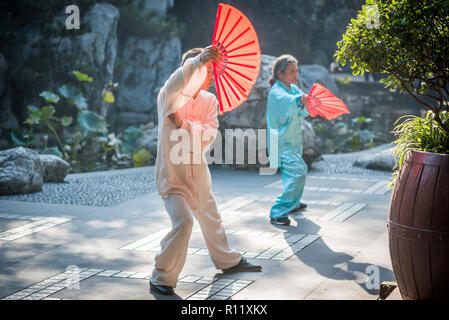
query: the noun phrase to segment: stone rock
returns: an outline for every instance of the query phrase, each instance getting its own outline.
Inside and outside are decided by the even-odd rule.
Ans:
[[[8,139],[2,138],[0,138],[0,150],[4,150],[9,148],[10,147],[10,143]]]
[[[244,130],[249,128],[256,129],[266,129],[266,103],[269,90],[268,80],[271,76],[273,63],[277,57],[267,55],[262,55],[259,75],[247,101],[233,111],[219,116],[220,128],[223,138],[223,146],[224,144],[224,135],[223,133],[225,129],[235,129],[240,128]],[[302,128],[303,130],[303,151],[304,159],[310,166],[313,161],[321,158],[321,141],[315,133],[310,123],[304,119]],[[317,69],[315,68],[305,68],[303,72]],[[305,75],[301,74],[298,80],[308,80],[302,77]],[[242,164],[238,166],[242,169]],[[313,76],[308,77],[313,79]],[[248,152],[245,149],[245,154]]]
[[[8,66],[4,57],[2,53],[0,53],[0,97],[2,96],[6,88],[5,81],[6,72],[8,68]]]
[[[0,52],[0,134],[2,141],[0,144],[0,150],[5,149],[5,147],[9,147],[9,143],[7,138],[6,138],[9,131],[8,129],[13,129],[18,128],[19,124],[16,116],[12,113],[11,104],[11,96],[10,91],[6,85],[6,73],[8,69],[8,66],[4,57]]]
[[[11,97],[10,88],[6,88],[7,93],[5,95],[0,101],[0,131],[2,131],[8,129],[15,129],[19,127],[19,123],[16,116],[12,113],[12,108]]]
[[[120,58],[127,62],[127,66],[120,78],[120,89],[117,103],[118,115],[118,122],[122,125],[135,125],[157,120],[156,105],[157,107],[157,95],[160,89],[173,71],[179,67],[181,54],[181,40],[177,37],[167,40],[160,40],[148,38],[143,38],[129,37],[126,41]]]
[[[31,105],[42,106],[43,100],[39,95],[40,91],[49,90],[58,94],[57,88],[63,84],[69,84],[68,78],[73,79],[72,71],[75,69],[87,74],[93,78],[92,82],[81,85],[90,110],[105,115],[107,110],[101,94],[104,85],[113,79],[114,66],[117,49],[117,27],[119,19],[119,11],[115,6],[105,3],[96,3],[86,12],[81,12],[81,22],[90,25],[91,31],[82,34],[74,29],[68,37],[49,36],[40,31],[40,26],[32,23],[17,32],[25,35],[26,39],[8,47],[8,52],[14,52],[7,56],[11,71],[7,83],[13,101],[11,109],[15,114],[25,117],[28,113],[26,106]],[[59,14],[54,15],[48,23],[56,29],[65,24],[67,17],[65,10],[61,10]],[[42,64],[50,66],[42,70]],[[26,75],[27,82],[21,79]]]
[[[299,60],[300,64],[320,64],[327,66],[332,62],[334,54],[337,48],[336,43],[342,39],[342,35],[350,22],[351,18],[356,17],[365,0],[322,0],[306,1],[289,0],[271,1],[247,0],[239,1],[236,5],[249,19],[253,24],[260,38],[261,51],[277,56],[287,53],[294,53]],[[206,32],[214,22],[217,9],[217,1],[191,0],[187,1],[177,0],[171,12],[186,24],[188,32],[183,38],[183,44],[186,48],[195,47],[202,43],[210,43],[210,34]],[[221,1],[230,4],[236,1]]]
[[[392,171],[395,165],[395,160],[393,156],[393,152],[394,148],[392,147],[379,152],[374,154],[355,161],[353,165],[368,169],[381,170],[388,171]]]
[[[128,112],[124,111],[126,112],[120,112],[118,115],[118,121],[119,121],[121,125],[137,125],[141,124],[146,123],[151,120],[151,115],[143,113],[135,112]]]
[[[54,155],[46,154],[40,154],[39,156],[41,161],[43,173],[43,178],[44,182],[63,182],[66,176],[71,169],[70,165],[66,161]]]
[[[311,163],[322,159],[321,148],[322,142],[320,138],[316,134],[312,127],[311,123],[304,119],[302,123],[303,145],[303,158],[310,168],[311,167]]]
[[[119,10],[113,5],[106,3],[96,3],[88,12],[83,15],[83,21],[90,24],[92,31],[78,36],[72,37],[56,38],[52,39],[53,44],[59,43],[58,48],[58,57],[63,60],[65,55],[75,55],[78,61],[89,68],[88,74],[95,80],[85,87],[85,90],[90,110],[97,112],[106,117],[106,106],[100,93],[105,85],[111,80],[113,80],[114,66],[117,53],[117,27],[120,16]],[[60,22],[57,18],[54,22]],[[63,17],[64,21],[67,17]]]
[[[161,15],[165,15],[168,9],[174,6],[174,0],[143,0],[144,8],[144,9],[154,11]]]
[[[0,195],[16,194],[37,192],[42,191],[43,180],[42,171],[42,166],[41,161],[36,151],[27,148],[20,147],[16,148],[10,149],[4,151],[0,151]]]
[[[301,88],[306,94],[310,91],[314,83],[320,82],[335,95],[338,96],[339,94],[339,89],[334,79],[329,72],[324,66],[316,64],[311,65],[300,65],[300,71],[299,77]]]

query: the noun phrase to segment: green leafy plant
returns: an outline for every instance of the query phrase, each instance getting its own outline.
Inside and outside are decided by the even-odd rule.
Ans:
[[[134,165],[136,167],[144,166],[151,160],[152,156],[150,152],[147,149],[143,148],[134,153],[133,158],[135,162]]]
[[[11,131],[11,138],[14,144],[31,147],[35,146],[35,131],[38,131],[44,140],[44,145],[40,147],[40,153],[53,154],[58,156],[76,165],[79,160],[79,153],[83,153],[82,157],[85,161],[90,162],[99,155],[97,146],[101,147],[101,143],[107,140],[108,129],[106,121],[104,117],[87,109],[88,107],[87,102],[81,90],[77,85],[65,84],[58,88],[59,95],[50,91],[42,91],[39,96],[45,100],[46,105],[39,107],[32,105],[27,106],[28,112],[28,116],[24,123],[29,125],[29,129]],[[94,80],[86,74],[74,69],[73,74],[76,78],[78,82],[91,82]],[[71,110],[75,108],[75,117],[68,115],[57,117],[56,113],[58,109],[63,110]],[[107,89],[107,96],[104,95],[104,101],[109,104],[115,100],[112,92]],[[57,146],[48,146],[48,137],[52,137],[57,141]]]
[[[429,110],[424,118],[413,116],[404,116],[395,121],[398,123],[403,120],[405,120],[397,125],[394,131],[395,135],[399,138],[395,141],[396,147],[393,154],[398,161],[395,167],[401,167],[406,154],[408,150],[413,149],[434,153],[449,154],[449,134],[441,128],[435,120],[435,115]],[[445,111],[440,114],[440,119],[444,124],[449,125],[449,113]]]
[[[105,151],[105,158],[117,161],[122,160],[129,161],[133,159],[134,167],[138,167],[147,165],[154,158],[146,148],[138,148],[137,141],[143,134],[142,129],[133,126],[129,126],[121,133],[117,137],[115,133],[108,134],[107,139],[102,140],[102,146]]]
[[[11,131],[10,134],[12,143],[16,146],[29,147],[33,145],[35,141],[35,134],[34,136],[31,130],[24,130],[19,128]]]
[[[411,117],[393,131],[398,135],[397,145],[395,153],[399,158],[399,169],[403,158],[408,150],[418,148],[432,152],[442,152],[447,149],[446,138],[449,133],[449,123],[446,116],[449,108],[449,0],[423,0],[419,1],[407,0],[367,0],[356,19],[352,19],[346,30],[342,40],[337,43],[338,49],[335,54],[337,61],[343,65],[350,62],[354,75],[368,71],[387,74],[381,81],[387,87],[407,93],[418,102],[430,110],[431,114],[420,120],[416,117]],[[369,22],[373,19],[371,6],[376,6],[378,11],[379,27],[372,27]],[[412,133],[415,129],[420,133]],[[435,144],[441,144],[438,148]]]
[[[34,130],[37,129],[43,136],[44,144],[39,151],[42,154],[53,154],[70,162],[72,166],[79,167],[81,171],[95,169],[94,163],[98,164],[97,168],[104,169],[110,167],[112,162],[127,161],[132,161],[135,167],[146,166],[153,158],[151,154],[146,148],[138,148],[137,141],[143,134],[142,129],[134,126],[127,127],[121,134],[109,133],[106,121],[103,117],[87,109],[86,100],[78,87],[69,85],[63,85],[57,89],[63,98],[49,91],[42,92],[40,96],[44,98],[47,103],[62,103],[64,99],[69,104],[77,108],[76,122],[71,116],[55,117],[55,106],[50,105],[39,108],[32,105],[28,106],[29,116],[24,122],[30,126],[30,130],[15,130],[11,132],[11,139],[15,145],[20,146],[33,147],[35,140]],[[102,95],[106,103],[112,103],[115,99],[113,93],[105,88]],[[58,141],[58,146],[48,147],[48,138],[50,134]],[[88,76],[77,72],[77,80],[88,79]],[[59,132],[62,127],[68,130],[61,135],[69,137],[62,139]],[[74,123],[74,128],[68,128]],[[101,147],[100,151],[97,146]],[[80,158],[79,153],[82,153]]]
[[[321,117],[313,118],[311,123],[318,137],[323,141],[322,152],[325,153],[342,153],[359,151],[371,148],[392,141],[392,137],[382,131],[374,130],[375,126],[373,119],[362,116],[348,120],[342,117],[329,121]]]

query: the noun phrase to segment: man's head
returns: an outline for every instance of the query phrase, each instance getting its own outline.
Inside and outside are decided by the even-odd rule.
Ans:
[[[185,63],[187,59],[195,57],[200,54],[201,54],[204,49],[202,48],[194,48],[189,50],[182,55],[182,60],[181,65],[182,67]]]
[[[182,55],[182,60],[181,65],[182,67],[189,58],[193,58],[203,53],[204,49],[205,48],[194,48],[189,50]],[[208,90],[211,85],[212,85],[213,77],[212,66],[212,62],[208,62],[205,66],[207,67],[208,73],[205,81],[201,87],[200,90]]]

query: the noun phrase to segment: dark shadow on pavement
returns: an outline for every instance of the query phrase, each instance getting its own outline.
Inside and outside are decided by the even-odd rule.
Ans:
[[[393,271],[383,267],[367,263],[360,263],[351,261],[354,257],[344,252],[339,252],[333,251],[321,237],[308,245],[314,245],[318,247],[317,252],[321,256],[330,258],[319,261],[315,259],[309,259],[305,257],[303,251],[306,247],[295,254],[298,259],[307,265],[314,268],[319,274],[331,279],[340,280],[351,280],[356,281],[358,285],[370,294],[379,294],[379,289],[374,288],[372,289],[367,287],[375,287],[366,284],[374,284],[372,276],[374,276],[373,270],[378,270],[379,281],[378,286],[384,281],[394,281],[395,279]],[[294,219],[298,222],[297,226],[274,226],[289,233],[306,234],[318,234],[321,227],[309,219],[305,218],[296,220],[294,214],[288,216]],[[341,264],[346,264],[346,268],[342,268]],[[307,224],[306,228],[303,226]]]
[[[175,290],[175,294],[170,296],[158,294],[156,293],[152,290],[148,289],[149,290],[149,294],[153,296],[155,299],[156,300],[182,300],[184,299],[177,294],[176,293],[176,287]]]

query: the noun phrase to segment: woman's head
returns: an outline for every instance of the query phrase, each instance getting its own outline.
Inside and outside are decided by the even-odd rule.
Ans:
[[[282,82],[287,85],[296,83],[298,74],[298,62],[296,58],[291,55],[282,55],[276,59],[273,65],[272,74],[269,80],[269,87],[273,86],[276,81],[278,80]]]

